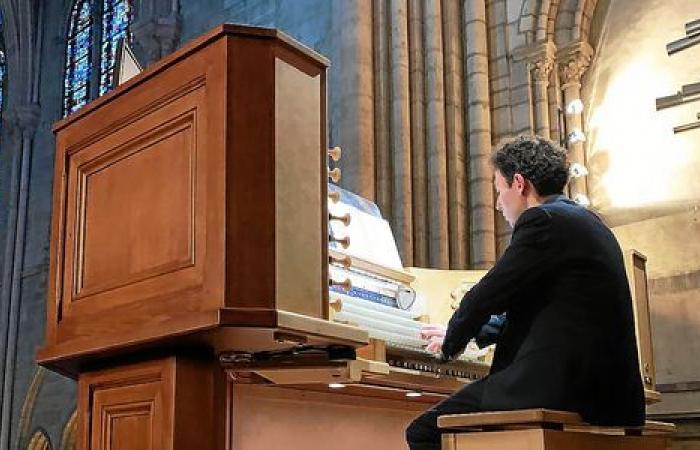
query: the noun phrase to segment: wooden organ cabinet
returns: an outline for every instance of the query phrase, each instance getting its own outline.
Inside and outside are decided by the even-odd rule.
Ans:
[[[404,449],[404,429],[413,417],[467,381],[485,375],[488,365],[468,360],[437,368],[426,360],[400,354],[366,328],[333,320],[329,298],[329,227],[326,126],[326,59],[274,30],[222,24],[55,125],[56,150],[45,344],[36,357],[42,366],[78,380],[78,450],[119,450]],[[422,271],[380,270],[385,275],[411,283]],[[373,264],[354,259],[361,269],[372,272]],[[345,262],[349,259],[332,251],[331,260]]]

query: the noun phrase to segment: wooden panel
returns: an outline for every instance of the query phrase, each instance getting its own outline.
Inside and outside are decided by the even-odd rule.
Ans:
[[[226,39],[222,35],[220,40],[181,60],[143,77],[125,93],[123,87],[89,114],[83,114],[60,127],[57,137],[56,177],[52,229],[51,279],[48,294],[47,346],[39,356],[44,361],[58,360],[62,355],[91,352],[215,326],[224,300],[224,232],[225,222],[224,123],[226,99],[222,94],[225,83],[225,64],[215,63],[225,60]]]
[[[442,442],[442,450],[455,450],[455,435],[453,434],[442,434],[441,438]]]
[[[322,393],[267,387],[238,385],[233,388],[230,395],[231,427],[230,450],[256,450],[271,449],[310,450],[405,449],[405,429],[416,416],[429,405],[407,401],[374,399],[344,395],[340,393]]]
[[[582,433],[550,430],[543,430],[545,444],[547,449],[558,450],[665,450],[668,445],[668,439],[656,436],[624,436],[597,434]]]
[[[516,450],[661,450],[667,449],[667,439],[658,437],[638,437],[607,435],[537,429],[527,430],[501,431],[474,433],[446,434],[443,441],[449,441],[448,449],[457,450],[499,450],[503,449]]]
[[[411,284],[417,294],[426,299],[426,314],[430,322],[447,324],[464,294],[458,295],[462,287],[468,291],[488,272],[484,270],[446,270],[409,267],[405,270],[416,278]],[[452,293],[457,295],[451,298]]]
[[[512,450],[558,450],[554,448],[545,447],[544,443],[542,430],[522,430],[518,431],[496,432],[449,434],[442,439],[452,441],[448,449],[453,450],[501,450],[505,449]]]
[[[321,301],[328,289],[318,282],[323,276],[323,267],[327,265],[327,257],[323,249],[328,247],[322,218],[326,213],[326,180],[318,169],[324,160],[326,151],[321,134],[320,113],[322,78],[325,72],[316,68],[315,73],[308,74],[280,58],[275,59],[275,214],[276,290],[275,295],[277,307],[284,310],[320,318],[326,315]]]
[[[80,428],[78,449],[83,450],[164,450],[172,448],[175,363],[175,358],[86,374],[79,379],[78,421]]]
[[[193,449],[214,450],[216,441],[223,442],[225,412],[215,405],[215,377],[220,371],[215,365],[179,357],[172,357],[82,374],[79,381],[78,418],[79,430],[78,450],[188,450]],[[220,395],[225,398],[225,388],[221,387]]]
[[[78,169],[79,184],[78,227],[76,231],[78,250],[74,270],[77,275],[74,300],[128,284],[189,267],[194,265],[194,219],[193,214],[195,149],[193,145],[194,113],[189,113],[140,137],[133,148],[128,147],[109,152],[103,157]]]
[[[226,307],[274,308],[275,211],[274,206],[274,100],[273,43],[261,40],[245,41],[241,39],[229,39],[227,53],[236,62],[228,65],[227,125],[226,160],[226,210],[227,282]]]
[[[202,285],[203,268],[193,263],[204,255],[202,249],[195,245],[197,229],[206,227],[202,210],[197,224],[192,209],[199,210],[205,193],[196,189],[195,178],[206,176],[203,166],[195,173],[198,161],[194,144],[199,123],[197,111],[204,100],[201,87],[126,128],[117,131],[69,156],[66,234],[66,248],[63,308],[64,317],[69,315],[74,302],[88,298],[93,300],[74,313],[111,308],[116,303],[132,302],[158,294],[188,289]]]
[[[95,394],[92,427],[93,432],[91,448],[95,450],[153,450],[162,448],[162,445],[154,444],[154,429],[158,430],[161,426],[162,405],[156,405],[154,400],[158,391],[147,392],[158,386],[148,385],[138,385],[127,388],[123,388],[112,391],[100,391]],[[152,400],[139,402],[129,398],[129,394],[136,394]]]
[[[640,368],[645,390],[654,394],[656,381],[652,337],[651,320],[649,306],[648,285],[646,271],[646,257],[637,251],[632,250],[625,253],[625,264],[632,297],[640,364]],[[646,394],[648,401],[650,394]]]
[[[108,440],[109,444],[103,447],[116,450],[122,449],[135,450],[151,450],[149,429],[150,423],[150,415],[144,413],[140,414],[136,414],[120,416],[115,416],[111,428],[111,435]],[[134,438],[136,436],[143,436],[144,438],[139,440]]]

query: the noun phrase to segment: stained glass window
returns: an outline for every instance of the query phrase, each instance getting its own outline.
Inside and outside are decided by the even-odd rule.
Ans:
[[[116,57],[116,50],[118,42],[121,38],[129,39],[128,28],[133,16],[133,9],[131,0],[103,0],[102,27],[101,52],[100,75],[100,89],[99,96],[110,90],[113,84],[114,69]]]
[[[76,0],[71,11],[70,22],[67,39],[65,71],[63,112],[65,116],[77,110],[92,99],[107,92],[112,88],[117,45],[121,38],[131,39],[128,28],[133,18],[133,0]],[[99,43],[99,48],[95,48],[94,43]]]
[[[93,3],[89,0],[79,0],[74,5],[71,13],[67,44],[64,86],[64,115],[68,115],[86,104],[90,97],[90,84],[92,56],[93,28]]]

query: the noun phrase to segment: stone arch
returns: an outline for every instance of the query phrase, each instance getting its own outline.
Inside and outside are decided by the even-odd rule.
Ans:
[[[595,5],[591,10],[591,20],[585,30],[586,39],[593,48],[597,49],[604,31],[606,22],[607,14],[610,6],[611,0],[595,0]]]
[[[15,8],[9,6],[6,1],[0,1],[3,14],[4,41],[6,54],[8,83],[12,88],[8,93],[8,99],[13,98],[15,103],[21,103],[26,101],[27,93],[37,91],[38,81],[36,76],[40,62],[40,51],[41,31],[43,24],[44,3],[36,0],[21,1]]]
[[[40,390],[44,382],[47,371],[44,367],[38,367],[34,374],[33,378],[26,395],[22,407],[18,426],[19,432],[18,441],[19,443],[18,448],[24,447],[24,443],[31,442],[37,437],[37,432],[29,439],[33,413]]]
[[[44,430],[38,429],[33,435],[27,446],[27,450],[51,450],[51,446],[50,441]]]
[[[588,41],[589,33],[592,19],[598,0],[585,0],[580,2],[574,18],[574,27],[572,31],[574,41],[575,40],[579,40]]]
[[[518,31],[525,34],[525,39],[528,44],[533,42],[538,25],[537,20],[537,15],[539,8],[539,3],[546,0],[523,0],[521,5],[518,23]]]
[[[519,32],[525,33],[528,44],[543,42],[549,40],[551,33],[549,32],[551,27],[549,22],[553,22],[560,0],[524,0],[522,4],[518,26]]]
[[[546,35],[548,40],[553,40],[558,47],[565,46],[571,42],[580,41],[587,41],[593,16],[598,0],[551,0],[547,17]]]
[[[586,0],[561,0],[555,18],[553,38],[557,47],[562,47],[574,40],[572,31],[574,27],[576,13],[579,9],[579,4]]]
[[[554,35],[556,22],[556,18],[559,10],[560,0],[552,0],[549,9],[547,13],[546,41],[554,41]]]
[[[525,34],[528,43],[552,41],[559,47],[578,40],[587,40],[589,33],[592,19],[598,0],[524,0],[521,7],[518,31]]]
[[[60,446],[60,450],[73,450],[76,448],[77,426],[77,410],[74,410],[64,428],[62,435]]]
[[[548,40],[547,31],[549,20],[550,15],[553,5],[558,4],[559,0],[541,0],[539,6],[537,14],[536,25],[536,42],[544,42]]]

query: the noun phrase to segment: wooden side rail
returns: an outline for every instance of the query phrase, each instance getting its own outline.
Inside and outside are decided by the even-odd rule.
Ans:
[[[504,448],[511,450],[663,450],[668,447],[668,438],[675,429],[673,424],[649,421],[642,427],[601,427],[588,424],[576,413],[543,409],[488,412],[440,416],[437,426],[449,432],[443,434],[442,450],[492,450]]]

